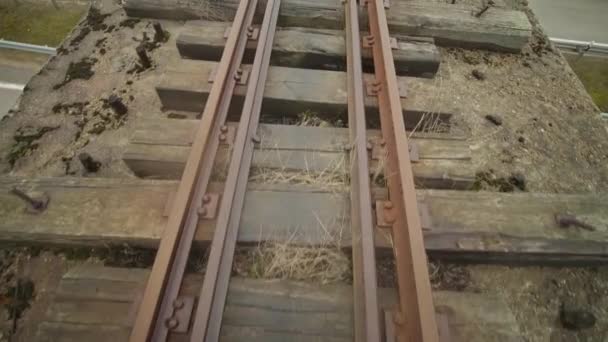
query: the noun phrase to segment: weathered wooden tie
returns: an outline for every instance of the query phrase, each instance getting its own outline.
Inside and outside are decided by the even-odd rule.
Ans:
[[[430,218],[430,223],[423,224],[426,249],[430,256],[484,263],[491,262],[568,265],[588,265],[608,262],[608,194],[569,194],[499,193],[435,190],[417,190],[418,198]],[[166,222],[167,201],[178,185],[176,181],[163,181],[128,179],[74,178],[64,177],[33,179],[0,178],[0,241],[7,243],[58,245],[83,245],[100,246],[129,244],[135,246],[155,248]],[[328,239],[346,247],[350,245],[348,195],[346,190],[290,185],[249,185],[239,235],[239,242],[258,244],[260,240],[284,242],[288,239],[295,244],[327,244]],[[50,198],[49,207],[40,214],[31,214],[25,211],[26,203],[8,192],[14,186],[24,189],[46,192]],[[580,220],[597,228],[594,232],[575,227],[563,228],[555,222],[555,215],[561,213],[573,214]],[[199,245],[207,243],[212,235],[214,224],[212,220],[200,225],[196,239]],[[377,247],[390,249],[391,243],[382,229],[377,229]],[[376,199],[384,199],[384,190],[376,190]]]
[[[316,341],[353,341],[352,287],[343,284],[321,285],[295,281],[248,279],[236,277],[230,282],[221,340],[238,341],[294,341],[299,342],[310,341],[312,335]],[[39,342],[54,341],[126,341],[132,324],[132,312],[137,306],[138,296],[149,272],[142,269],[123,269],[89,265],[72,268],[61,280],[54,300],[50,305],[43,322],[39,325],[36,337]],[[504,301],[495,296],[462,292],[436,291],[434,297],[437,312],[448,312],[452,340],[478,342],[520,341],[521,337],[517,322]],[[182,290],[185,295],[196,295],[202,280],[202,274],[191,274],[185,278]],[[393,289],[384,288],[378,293],[382,308],[393,308],[396,294]]]
[[[342,176],[348,172],[348,130],[344,128],[310,127],[265,124],[260,126],[258,134],[261,140],[254,153],[253,167],[257,169],[271,169],[277,171],[285,171]],[[123,155],[123,160],[137,176],[159,179],[177,179],[181,175],[196,128],[196,120],[157,119],[159,120],[144,120],[137,126]],[[418,152],[419,159],[414,165],[414,171],[419,186],[432,188],[467,189],[474,183],[475,171],[470,159],[470,151],[466,142],[457,136],[448,140],[445,135],[435,134],[415,133],[413,141]],[[371,130],[370,135],[371,149],[370,154],[372,170],[377,176],[382,175],[383,151],[379,144],[380,136],[379,131]],[[225,144],[218,154],[215,167],[216,175],[220,175],[226,169],[230,156],[229,145]]]
[[[298,68],[329,70],[345,70],[345,48],[343,31],[295,27],[281,29],[277,31],[271,57],[271,65]],[[176,41],[181,57],[213,61],[219,60],[225,43],[225,34],[232,24],[227,22],[189,21],[181,29]],[[396,70],[399,75],[433,77],[437,71],[440,63],[440,57],[439,52],[432,39],[425,39],[402,36],[397,36],[397,45],[393,52]],[[255,44],[250,43],[244,57],[244,62],[250,64],[253,59]],[[371,54],[371,49],[363,49],[363,58],[364,67],[372,67]]]
[[[405,1],[392,1],[387,12],[387,17],[391,34],[433,37],[439,45],[477,48],[513,52],[519,52],[530,38],[532,29],[525,12],[496,7],[491,7],[482,17],[476,17],[475,13],[479,11],[479,7],[463,4],[452,4],[440,2]],[[224,0],[221,5],[201,6],[199,2],[191,0],[126,0],[123,5],[128,16],[184,20],[195,20],[207,18],[231,22],[238,0]],[[304,27],[339,30],[343,29],[344,14],[339,0],[328,1],[324,0],[285,0],[280,11],[279,27]],[[360,13],[362,27],[367,27],[366,13]]]
[[[263,112],[265,116],[285,117],[294,117],[305,112],[312,112],[323,118],[346,120],[347,97],[346,86],[346,72],[278,67],[271,66],[269,72],[264,94]],[[208,81],[218,63],[214,62],[183,59],[169,51],[161,51],[161,57],[167,61],[156,90],[164,110],[168,111],[175,110],[201,113],[212,84]],[[430,79],[407,77],[399,77],[402,98],[402,102],[407,104],[404,110],[406,128],[411,129],[431,124],[448,122],[452,114],[460,112],[460,103],[442,103],[438,105],[428,100],[428,93],[438,90],[436,82]],[[235,119],[239,114],[238,109],[243,100],[246,86],[237,85],[230,115]],[[365,102],[369,121],[377,121],[377,96],[367,96]],[[368,82],[373,79],[373,75],[364,75]],[[243,69],[248,70],[250,66],[244,65]],[[193,79],[191,75],[202,75]],[[427,124],[420,125],[421,120]]]

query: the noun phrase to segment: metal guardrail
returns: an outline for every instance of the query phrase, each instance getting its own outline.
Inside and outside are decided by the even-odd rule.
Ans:
[[[56,48],[47,46],[37,45],[17,42],[0,39],[0,48],[12,49],[16,50],[25,51],[43,54],[54,55],[56,54]]]
[[[592,41],[582,41],[566,39],[558,38],[549,38],[552,43],[557,47],[564,50],[567,50],[581,54],[597,54],[608,55],[608,44],[603,43],[599,43]]]

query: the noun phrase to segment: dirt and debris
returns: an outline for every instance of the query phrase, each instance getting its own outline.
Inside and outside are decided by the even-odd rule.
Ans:
[[[483,72],[477,69],[473,69],[471,73],[474,78],[478,80],[482,81],[486,79],[486,74]]]
[[[452,291],[467,291],[476,292],[472,285],[470,271],[463,265],[447,263],[437,260],[429,260],[429,276],[433,290]],[[377,257],[378,287],[395,288],[397,284],[394,255],[381,255]]]
[[[153,27],[155,32],[153,41],[156,43],[164,43],[168,41],[170,36],[169,32],[163,29],[161,23],[157,22],[153,22]]]
[[[17,322],[21,317],[24,311],[30,307],[30,303],[34,296],[34,284],[31,279],[19,278],[13,286],[8,287],[5,293],[0,296],[1,299],[8,313],[8,318],[13,321],[11,333],[15,333],[17,326]]]
[[[505,192],[526,191],[526,178],[521,172],[514,172],[507,176],[498,176],[493,169],[488,169],[490,170],[478,172],[473,186],[472,185],[472,190],[483,190]]]
[[[495,266],[487,265],[471,265],[465,266],[471,276],[470,291],[498,295],[505,300],[509,308],[513,313],[519,326],[522,335],[526,341],[537,342],[571,342],[575,341],[604,342],[608,336],[608,270],[605,266],[584,268],[520,267]],[[564,327],[560,318],[564,302],[568,305],[567,309],[589,313],[596,318],[595,324],[590,328],[573,331]]]
[[[136,18],[128,18],[121,21],[120,20],[119,27],[125,27],[133,29],[135,26],[136,25],[141,22],[141,20]]]
[[[77,34],[70,40],[69,44],[69,48],[62,47],[61,54],[67,54],[70,50],[78,49],[79,44],[92,32],[97,31],[103,30],[107,30],[108,26],[103,22],[107,17],[111,15],[110,13],[102,14],[98,9],[93,6],[91,6],[84,21],[82,22],[81,27]]]
[[[587,329],[593,327],[597,320],[595,316],[589,311],[576,306],[569,301],[565,301],[561,303],[560,312],[560,320],[563,327],[568,329],[575,330]]]
[[[486,120],[487,120],[497,126],[501,126],[503,122],[500,116],[492,114],[489,114],[485,116]]]
[[[39,145],[36,141],[42,137],[45,134],[57,129],[59,127],[47,126],[39,127],[27,126],[23,126],[18,128],[13,137],[14,141],[15,141],[8,154],[7,159],[11,166],[14,166],[17,160],[27,155],[32,151],[37,149]]]
[[[116,114],[117,116],[121,117],[127,114],[128,110],[127,106],[124,103],[121,97],[117,96],[116,94],[112,94],[108,99],[108,103],[113,110]]]
[[[78,154],[78,158],[80,162],[87,172],[92,173],[94,173],[98,171],[101,166],[100,162],[95,160],[91,155],[85,152]]]
[[[53,89],[58,89],[75,79],[79,79],[86,80],[90,79],[94,74],[93,67],[98,60],[92,57],[86,57],[81,60],[77,62],[71,62],[68,67],[63,81],[53,86]]]
[[[317,282],[323,284],[339,282],[350,283],[352,277],[351,260],[345,252],[336,246],[316,247],[299,247],[286,243],[265,243],[255,247],[237,249],[233,266],[233,272],[241,276],[253,278],[299,280]]]

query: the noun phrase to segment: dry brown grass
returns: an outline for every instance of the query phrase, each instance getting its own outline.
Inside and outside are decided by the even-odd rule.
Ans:
[[[294,124],[298,126],[317,127],[335,127],[336,125],[326,120],[321,119],[317,113],[309,110],[298,114],[298,121]]]
[[[229,21],[232,13],[234,13],[234,9],[227,7],[222,1],[216,0],[201,0],[199,3],[199,11],[201,19],[204,19],[210,21]]]
[[[240,252],[235,263],[236,272],[241,275],[255,278],[301,280],[319,282],[323,284],[348,281],[352,276],[350,259],[342,250],[334,246],[318,247],[309,247],[295,246],[288,243],[267,242]]]
[[[352,278],[352,263],[348,255],[342,250],[343,231],[350,226],[345,212],[336,213],[336,221],[325,222],[314,212],[318,225],[317,229],[308,226],[306,232],[298,228],[292,230],[283,239],[279,239],[275,236],[264,236],[263,229],[260,233],[259,241],[264,241],[253,247],[241,247],[236,254],[233,269],[238,275],[254,278],[296,280],[318,282],[323,284],[339,282],[350,283]],[[306,233],[311,234],[310,228],[315,232],[313,241],[306,242]]]
[[[444,121],[439,113],[433,112],[427,112],[422,115],[421,119],[417,122],[416,126],[410,131],[408,135],[408,139],[411,139],[415,133],[419,132],[432,133],[446,133],[450,131],[450,126],[448,122]]]
[[[313,185],[331,192],[343,192],[348,190],[350,179],[346,167],[346,156],[344,155],[329,164],[324,170],[314,170],[308,167],[309,163],[305,161],[306,168],[303,170],[289,170],[284,164],[279,168],[252,168],[250,172],[249,181],[254,182],[268,184]],[[311,160],[314,160],[316,152],[312,151],[306,155],[310,155]]]

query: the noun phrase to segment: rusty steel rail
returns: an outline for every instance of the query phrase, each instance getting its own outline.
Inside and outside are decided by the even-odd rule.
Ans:
[[[199,127],[176,194],[173,201],[167,225],[164,231],[148,281],[139,307],[130,338],[130,342],[141,342],[150,340],[159,341],[165,340],[169,330],[177,328],[181,323],[175,315],[176,311],[183,308],[185,304],[178,296],[192,241],[203,209],[210,198],[206,191],[220,139],[225,136],[224,123],[234,88],[241,73],[239,69],[256,7],[258,0],[241,0],[238,7],[221,59],[218,65],[213,85],[206,102]]]
[[[249,80],[250,84],[246,94],[232,154],[230,166],[226,180],[223,198],[211,246],[210,254],[200,295],[195,319],[192,330],[191,341],[199,341],[214,342],[219,340],[222,317],[224,309],[237,239],[242,210],[244,205],[245,195],[255,144],[260,142],[257,131],[262,105],[263,94],[270,62],[270,58],[280,5],[280,0],[268,0],[259,36],[258,44]]]
[[[368,156],[364,96],[364,86],[362,66],[361,40],[359,31],[358,6],[355,0],[346,0],[344,4],[345,12],[347,59],[348,113],[349,130],[351,143],[350,160],[351,188],[350,186],[353,266],[354,322],[354,334],[356,342],[381,342],[381,333],[377,289],[377,276],[375,260],[374,226],[372,211],[372,202]]]
[[[386,150],[385,176],[388,184],[389,199],[380,206],[376,205],[376,210],[381,210],[386,222],[392,226],[393,246],[398,284],[399,306],[392,315],[395,326],[395,336],[396,341],[421,342],[437,342],[439,338],[428,272],[428,268],[410,158],[408,139],[406,133],[396,74],[394,66],[388,27],[383,0],[364,0],[364,4],[367,8],[370,36],[365,39],[372,46],[375,75],[374,87],[378,97],[382,137]]]

